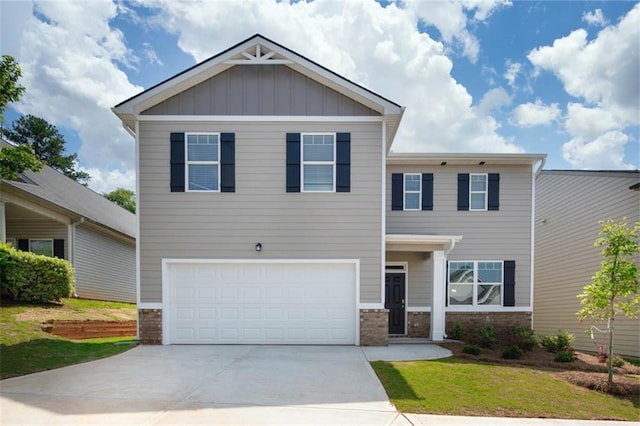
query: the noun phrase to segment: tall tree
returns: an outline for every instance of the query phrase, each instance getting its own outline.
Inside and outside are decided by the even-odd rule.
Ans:
[[[631,228],[627,225],[626,218],[617,223],[610,219],[600,222],[602,227],[594,244],[595,247],[602,247],[602,256],[601,269],[595,273],[592,279],[592,283],[584,287],[584,293],[577,295],[583,306],[576,314],[581,322],[587,318],[594,318],[607,321],[609,338],[608,347],[608,386],[611,387],[613,380],[613,360],[614,322],[616,314],[622,314],[630,318],[637,318],[640,313],[640,278],[638,274],[638,265],[633,261],[640,251],[640,246],[638,238],[640,231],[640,221]]]
[[[22,74],[21,69],[13,57],[9,55],[3,55],[0,64],[0,122],[4,121],[3,113],[9,102],[17,102],[25,90],[25,88],[17,83]]]
[[[135,214],[136,210],[135,192],[124,188],[118,188],[110,192],[103,194],[104,197],[124,208],[129,211]]]
[[[29,114],[20,118],[12,123],[12,129],[2,129],[4,135],[16,144],[30,146],[38,159],[69,177],[85,185],[90,179],[90,175],[86,172],[75,170],[76,153],[69,155],[64,155],[64,151],[66,142],[63,135],[58,131],[56,127],[45,120]]]

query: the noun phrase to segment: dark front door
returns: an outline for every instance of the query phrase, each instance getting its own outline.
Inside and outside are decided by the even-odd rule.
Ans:
[[[385,308],[389,310],[389,334],[405,334],[405,273],[385,273]]]

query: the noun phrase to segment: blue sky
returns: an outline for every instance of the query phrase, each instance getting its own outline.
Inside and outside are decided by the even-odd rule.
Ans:
[[[102,193],[120,186],[135,188],[133,137],[126,133],[109,107],[258,32],[408,108],[392,150],[422,152],[547,152],[547,169],[627,169],[640,167],[640,6],[637,2],[615,1],[592,2],[572,1],[508,2],[504,0],[392,2],[356,1],[275,2],[263,0],[194,2],[185,0],[85,1],[46,1],[4,1],[0,3],[1,53],[14,55],[23,68],[25,96],[5,113],[5,127],[22,114],[32,113],[56,125],[66,137],[70,151],[79,153],[79,166],[94,176],[89,186]]]

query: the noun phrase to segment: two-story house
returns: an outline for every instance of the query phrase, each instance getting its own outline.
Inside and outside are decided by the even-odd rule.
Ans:
[[[530,325],[532,284],[532,219],[535,164],[542,161],[542,155],[388,155],[405,108],[258,34],[215,56],[117,105],[113,110],[136,139],[139,235],[137,249],[139,337],[143,343],[338,344],[385,345],[392,334],[445,338],[445,323],[451,319]]]

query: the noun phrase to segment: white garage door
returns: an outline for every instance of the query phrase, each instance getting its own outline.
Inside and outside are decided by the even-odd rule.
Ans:
[[[263,263],[223,262],[212,261],[203,263],[168,263],[169,323],[169,343],[174,344],[355,344],[356,307],[355,299],[356,263],[287,263],[267,262]]]

